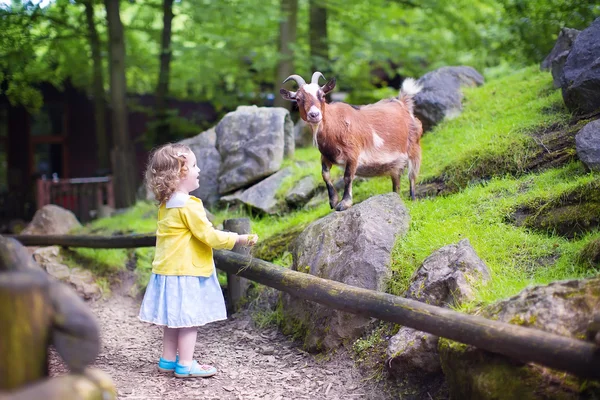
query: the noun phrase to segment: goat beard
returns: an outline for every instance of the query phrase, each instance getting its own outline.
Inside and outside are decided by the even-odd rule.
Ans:
[[[314,123],[308,123],[312,131],[313,137],[313,145],[316,147],[318,147],[318,134],[321,130],[322,125],[322,121],[318,122],[320,123],[312,124]]]

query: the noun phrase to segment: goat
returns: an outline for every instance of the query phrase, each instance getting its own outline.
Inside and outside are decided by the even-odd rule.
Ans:
[[[391,176],[393,192],[399,193],[401,175],[408,163],[411,199],[415,200],[415,182],[420,168],[421,158],[420,140],[422,133],[422,124],[413,114],[414,107],[413,98],[421,89],[414,79],[410,78],[404,80],[399,96],[395,98],[383,99],[376,103],[362,106],[354,106],[341,102],[326,103],[325,96],[334,89],[336,82],[335,77],[321,87],[318,83],[320,77],[325,78],[322,73],[317,71],[313,74],[309,85],[300,75],[290,75],[283,83],[293,79],[299,86],[296,92],[280,89],[280,93],[284,99],[297,102],[301,118],[309,124],[313,133],[313,141],[321,153],[322,175],[327,187],[331,208],[341,212],[352,206],[352,182],[356,176],[372,177],[377,176]],[[338,203],[338,194],[333,185],[330,176],[330,169],[334,164],[345,168],[344,177],[344,192],[342,200]]]

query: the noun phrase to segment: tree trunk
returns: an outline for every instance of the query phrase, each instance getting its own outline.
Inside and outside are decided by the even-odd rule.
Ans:
[[[111,161],[115,184],[115,204],[118,209],[133,205],[135,201],[137,171],[134,152],[128,130],[128,114],[126,102],[125,48],[123,26],[120,18],[119,5],[119,0],[105,0],[108,27],[110,64],[110,85],[112,113],[113,148],[111,152]]]
[[[22,271],[0,272],[0,325],[2,329],[0,333],[0,389],[6,391],[13,390],[48,377],[47,360],[47,348],[51,338],[51,319],[52,313],[51,306],[48,300],[48,282],[43,275]]]
[[[325,0],[309,0],[309,9],[309,41],[312,73],[316,71],[322,72],[327,79],[331,79],[330,75],[329,52],[327,30],[327,9]]]
[[[163,26],[160,55],[160,68],[157,88],[156,93],[156,106],[158,123],[156,126],[156,140],[155,144],[162,144],[170,141],[174,139],[170,131],[170,125],[168,119],[168,110],[167,97],[169,93],[170,65],[172,54],[171,44],[173,11],[173,0],[163,0]]]
[[[106,174],[109,169],[109,162],[107,138],[106,125],[106,114],[105,97],[102,64],[102,60],[100,40],[95,24],[94,19],[93,0],[84,0],[86,19],[89,32],[89,39],[93,64],[93,88],[94,110],[95,126],[97,150],[98,166],[100,174]]]
[[[292,45],[296,43],[297,31],[297,22],[298,0],[281,0],[280,7],[281,12],[279,45],[279,49],[280,59],[277,68],[275,84],[275,94],[274,107],[282,107],[290,110],[292,103],[282,98],[278,92],[283,82],[286,78],[294,73],[293,68],[294,67]]]

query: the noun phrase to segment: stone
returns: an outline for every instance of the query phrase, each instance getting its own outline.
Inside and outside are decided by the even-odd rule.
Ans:
[[[582,162],[591,170],[596,171],[600,171],[600,120],[595,120],[585,125],[578,133],[575,138],[577,155]]]
[[[385,283],[391,274],[389,267],[391,260],[391,252],[397,237],[406,234],[409,224],[408,211],[397,193],[390,193],[383,195],[375,196],[342,212],[335,212],[310,224],[292,243],[293,270],[308,273],[315,276],[340,282],[357,287],[380,291],[385,290]],[[303,336],[305,346],[311,351],[333,349],[343,344],[352,342],[362,335],[371,322],[371,318],[342,312],[317,304],[296,298],[284,293],[282,299],[284,318],[284,331]]]
[[[480,86],[484,83],[484,77],[473,68],[466,66],[453,66],[451,67],[441,67],[422,76],[418,81],[423,89],[414,97],[415,105],[415,114],[423,124],[424,132],[430,130],[436,125],[446,118],[450,119],[455,117],[462,112],[462,100],[463,96],[460,88],[465,86],[469,87]]]
[[[565,61],[561,83],[562,93],[565,104],[570,111],[579,114],[585,114],[597,112],[600,107],[600,16],[587,28],[580,32],[574,41],[571,49]]]
[[[189,193],[201,199],[206,207],[211,208],[216,205],[219,199],[219,194],[218,175],[221,168],[222,162],[221,156],[216,147],[216,128],[214,127],[194,137],[183,140],[178,143],[188,145],[196,157],[198,167],[200,168],[199,180],[200,184],[199,188]]]
[[[580,31],[580,30],[563,27],[560,32],[553,48],[546,58],[542,62],[540,66],[541,70],[551,70],[554,85],[556,88],[560,88],[564,65],[573,43]]]
[[[443,339],[439,346],[442,365],[448,384],[451,398],[462,399],[546,399],[585,399],[598,398],[600,394],[600,383],[577,377],[571,374],[546,368],[534,363],[522,364],[503,356],[480,350],[474,347]],[[515,296],[477,310],[479,315],[485,318],[532,328],[572,338],[585,338],[587,329],[600,304],[600,278],[554,282],[550,284],[526,288]]]
[[[219,123],[216,128],[216,147],[222,159],[222,163],[218,178],[218,185],[219,195],[228,194],[238,189],[246,188],[278,171],[281,167],[285,155],[290,153],[294,146],[293,135],[293,125],[288,109],[276,107],[239,106],[236,111],[228,113]]]
[[[66,234],[73,229],[81,227],[81,226],[74,213],[56,205],[51,204],[44,206],[35,212],[32,222],[20,233],[24,235],[59,235]]]
[[[473,299],[473,285],[488,282],[491,278],[490,271],[483,261],[479,258],[467,239],[463,239],[458,244],[454,244],[443,247],[433,253],[425,259],[422,265],[413,276],[405,297],[433,305],[448,308]],[[438,350],[438,337],[403,326],[398,333],[392,337],[388,345],[387,353],[388,359],[386,367],[391,374],[398,377],[404,377],[417,385],[422,385],[430,381],[440,381],[442,370]]]
[[[301,178],[298,182],[293,188],[289,190],[285,197],[286,202],[289,206],[294,208],[303,206],[305,204],[310,200],[317,189],[318,188],[318,184],[312,176],[308,176]]]

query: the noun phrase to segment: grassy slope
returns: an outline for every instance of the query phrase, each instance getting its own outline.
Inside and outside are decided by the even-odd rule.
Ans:
[[[486,303],[515,294],[529,284],[594,275],[600,271],[576,264],[577,256],[582,247],[592,239],[600,237],[597,231],[570,241],[554,235],[536,233],[508,224],[506,217],[520,205],[535,200],[552,198],[598,179],[600,175],[586,172],[579,162],[541,173],[526,174],[523,167],[537,145],[528,133],[556,124],[566,124],[569,118],[563,107],[559,91],[552,90],[550,74],[538,72],[537,67],[531,67],[487,83],[479,88],[465,89],[464,112],[454,120],[445,122],[423,137],[423,164],[421,170],[421,181],[439,179],[463,189],[456,194],[414,202],[408,200],[406,177],[402,183],[402,195],[411,213],[411,228],[407,236],[398,240],[394,248],[392,266],[394,273],[389,285],[390,293],[401,294],[407,285],[409,278],[427,256],[440,247],[468,238],[479,255],[492,270],[493,282],[479,290],[476,301]],[[297,211],[281,217],[272,216],[261,218],[251,215],[253,231],[264,238],[283,232],[299,224],[306,224],[329,213],[328,204],[324,204],[310,211]],[[151,205],[141,203],[125,215],[95,222],[84,230],[152,232],[155,228],[154,213]],[[315,148],[297,150],[295,159],[305,161],[304,167],[296,168],[288,186],[308,173],[320,179],[319,153]],[[355,185],[355,202],[392,190],[389,178],[374,178]],[[125,251],[112,250],[112,256],[104,256],[108,251],[78,250],[92,258],[106,263],[122,265],[127,256]],[[136,253],[141,285],[148,276],[152,249],[137,249]],[[219,211],[216,215],[218,220],[240,216],[242,212]],[[281,264],[289,264],[289,257],[281,257]],[[482,182],[481,176],[494,178]]]

